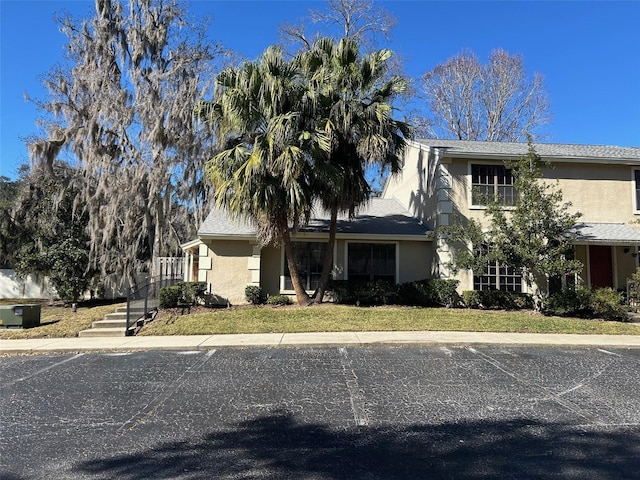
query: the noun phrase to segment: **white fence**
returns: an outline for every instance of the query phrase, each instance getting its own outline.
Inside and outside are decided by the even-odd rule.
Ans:
[[[184,275],[184,257],[155,257],[153,264],[153,277],[172,278],[178,278],[182,279]]]
[[[37,279],[31,275],[24,279],[18,277],[12,269],[0,269],[0,299],[24,298],[28,299],[55,298],[57,294],[47,279]],[[175,278],[183,279],[184,269],[184,257],[158,257],[154,260],[152,275],[146,274],[136,274],[136,281],[140,284],[145,283],[150,277]],[[113,277],[105,283],[104,297],[109,299],[127,297],[128,283]],[[86,292],[85,297],[89,299],[90,293]]]
[[[0,298],[4,299],[19,298],[31,299],[52,298],[55,296],[55,292],[46,279],[36,279],[34,276],[30,275],[24,279],[18,277],[12,269],[0,269]]]

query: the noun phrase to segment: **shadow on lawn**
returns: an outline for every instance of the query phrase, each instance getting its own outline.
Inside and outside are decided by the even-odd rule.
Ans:
[[[640,467],[640,431],[639,427],[595,429],[576,425],[535,422],[528,420],[502,421],[474,421],[441,424],[333,429],[321,424],[300,424],[290,414],[277,413],[236,424],[230,428],[188,441],[165,443],[134,453],[89,461],[76,465],[76,472],[100,478],[134,479],[169,478],[202,479],[221,478],[424,479],[552,478],[577,479],[637,478]]]

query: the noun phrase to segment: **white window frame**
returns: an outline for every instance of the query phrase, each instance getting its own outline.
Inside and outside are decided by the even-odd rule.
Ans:
[[[502,167],[509,170],[503,162],[499,161],[469,161],[467,167],[468,165],[468,203],[469,209],[474,210],[484,210],[488,206],[484,205],[473,204],[473,191],[474,187],[473,182],[473,166],[491,166]],[[505,210],[511,210],[515,208],[514,206],[510,205],[504,205],[501,207]]]

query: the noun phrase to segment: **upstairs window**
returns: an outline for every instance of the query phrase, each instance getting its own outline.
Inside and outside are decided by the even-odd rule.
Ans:
[[[472,206],[486,206],[486,198],[494,199],[503,206],[514,206],[516,199],[516,192],[513,183],[513,178],[510,170],[503,165],[495,165],[471,164],[472,186]]]
[[[634,170],[634,178],[635,200],[635,209],[636,211],[640,211],[640,170]]]

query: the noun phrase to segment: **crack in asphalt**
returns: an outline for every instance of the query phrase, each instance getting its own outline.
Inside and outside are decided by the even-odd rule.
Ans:
[[[529,380],[509,370],[500,362],[490,355],[479,351],[471,347],[467,347],[469,351],[477,355],[483,360],[502,372],[508,375],[522,384],[531,387],[533,387],[543,392],[547,398],[552,400],[556,403],[575,414],[593,424],[600,426],[607,425],[571,402],[565,399],[560,396],[584,386],[584,383],[581,383],[575,387],[564,392],[557,394],[552,392],[546,387],[538,383]],[[602,374],[604,370],[593,377],[596,378]]]

